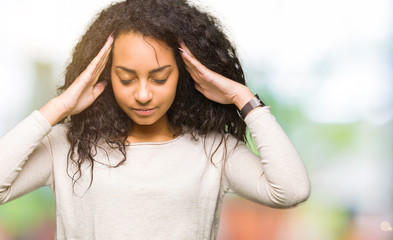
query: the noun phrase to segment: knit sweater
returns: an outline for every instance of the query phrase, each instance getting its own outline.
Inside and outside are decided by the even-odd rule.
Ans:
[[[7,133],[0,138],[0,203],[7,202],[42,186],[47,185],[51,187],[56,203],[56,240],[89,239],[109,239],[168,240],[177,239],[214,240],[217,234],[222,201],[226,192],[232,192],[250,200],[273,207],[282,208],[292,207],[308,198],[310,190],[310,182],[304,165],[295,148],[270,111],[270,107],[266,106],[252,112],[244,119],[256,143],[260,156],[254,155],[242,141],[236,147],[236,139],[230,135],[227,136],[227,163],[223,164],[224,143],[219,146],[220,138],[218,134],[210,134],[205,138],[194,139],[188,132],[172,140],[164,142],[131,143],[126,148],[127,160],[117,168],[108,167],[107,164],[116,165],[123,158],[119,152],[104,145],[97,149],[94,166],[93,183],[88,190],[91,178],[89,164],[82,164],[83,173],[72,189],[72,180],[66,173],[67,166],[71,176],[77,168],[72,164],[67,164],[67,156],[70,146],[66,138],[67,124],[59,124],[52,127],[39,111],[35,111]],[[218,151],[211,155],[218,145]]]

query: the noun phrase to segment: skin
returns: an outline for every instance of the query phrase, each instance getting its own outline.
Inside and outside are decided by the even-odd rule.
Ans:
[[[166,113],[174,101],[179,74],[174,55],[172,49],[168,47],[165,43],[152,39],[136,33],[121,34],[114,43],[111,76],[112,85],[115,97],[121,109],[132,119],[134,123],[129,133],[128,142],[165,141],[172,139],[176,133],[170,126]]]
[[[174,138],[174,131],[169,124],[165,114],[174,100],[178,75],[178,70],[174,62],[173,51],[160,41],[149,38],[144,38],[132,33],[119,36],[116,40],[113,56],[113,65],[111,69],[112,84],[116,99],[119,105],[136,124],[129,133],[128,142],[144,142],[165,141]],[[101,50],[88,66],[71,85],[68,89],[58,96],[52,99],[42,107],[39,110],[52,126],[65,117],[79,113],[91,105],[94,101],[104,90],[106,86],[105,82],[96,83],[107,62],[115,40],[111,34]],[[254,97],[249,88],[208,69],[195,58],[184,43],[180,43],[182,58],[186,65],[187,70],[195,81],[195,88],[210,100],[223,104],[235,104],[239,110]],[[139,116],[135,109],[154,109],[152,114],[147,117]],[[160,77],[148,72],[167,65],[172,66],[162,71]],[[167,82],[162,85],[157,85],[152,79],[169,76]],[[135,70],[134,74],[128,75],[116,66]],[[119,80],[123,77],[130,78],[121,80],[136,80],[128,85],[122,85]],[[131,42],[139,45],[139,50],[126,45]],[[157,52],[157,62],[152,45]],[[138,61],[139,57],[143,57],[143,61]]]

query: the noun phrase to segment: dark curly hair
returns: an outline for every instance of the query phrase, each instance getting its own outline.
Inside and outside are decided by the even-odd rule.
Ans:
[[[208,133],[215,132],[221,136],[220,144],[210,156],[210,160],[223,143],[224,151],[223,159],[225,164],[227,148],[226,141],[229,133],[239,141],[246,141],[246,125],[236,112],[236,106],[232,104],[225,105],[214,102],[208,99],[195,89],[193,79],[186,70],[179,52],[179,41],[183,41],[198,60],[208,68],[232,80],[245,84],[244,74],[235,49],[214,17],[189,4],[186,0],[130,0],[113,4],[101,11],[76,46],[73,53],[72,59],[66,69],[64,85],[58,88],[60,94],[71,85],[76,78],[81,74],[103,46],[108,36],[113,33],[115,39],[121,34],[132,32],[163,41],[173,50],[179,71],[179,76],[175,100],[167,113],[170,124],[180,129],[189,131],[195,138],[206,137]],[[68,154],[67,173],[73,180],[73,187],[82,174],[81,166],[84,161],[89,161],[91,166],[91,179],[89,189],[93,180],[93,170],[97,148],[103,148],[101,143],[106,143],[110,147],[122,152],[123,158],[117,165],[107,165],[111,167],[119,167],[126,159],[126,142],[128,131],[132,125],[132,121],[120,108],[115,99],[110,79],[110,72],[112,61],[110,57],[98,81],[107,81],[108,85],[104,91],[93,104],[80,113],[67,118],[68,126],[67,138],[71,146]],[[74,163],[79,169],[71,175],[68,169],[69,163]]]

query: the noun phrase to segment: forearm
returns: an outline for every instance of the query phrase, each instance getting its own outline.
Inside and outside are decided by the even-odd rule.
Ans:
[[[263,168],[265,180],[263,186],[259,186],[260,193],[269,196],[271,200],[281,207],[290,207],[306,200],[310,193],[310,184],[308,174],[301,158],[292,142],[273,116],[270,112],[270,107],[265,107],[263,111],[259,111],[249,115],[245,120],[256,143],[260,155],[260,159]]]
[[[256,143],[260,156],[256,156],[244,145],[238,146],[228,160],[225,173],[230,188],[236,193],[246,198],[259,203],[273,207],[280,208],[291,207],[306,200],[310,192],[310,184],[307,172],[303,162],[292,143],[288,137],[270,112],[270,106],[265,106],[248,115],[245,120]]]
[[[4,135],[0,137],[0,203],[7,202],[15,196],[23,192],[31,191],[34,186],[38,186],[44,182],[42,179],[47,179],[50,173],[51,165],[50,156],[44,146],[38,151],[36,150],[45,137],[52,129],[48,123],[38,111],[35,111],[29,116],[9,131]],[[12,186],[21,173],[29,177],[25,179],[21,179],[21,183],[19,189]],[[25,166],[26,161],[32,161],[31,167],[26,169]]]

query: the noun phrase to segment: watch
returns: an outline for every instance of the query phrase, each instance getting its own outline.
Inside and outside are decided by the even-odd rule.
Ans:
[[[244,106],[240,111],[240,112],[238,111],[240,117],[243,119],[247,116],[248,113],[257,107],[261,106],[262,107],[266,105],[260,100],[258,94],[256,94],[253,99],[252,99],[245,105]]]

